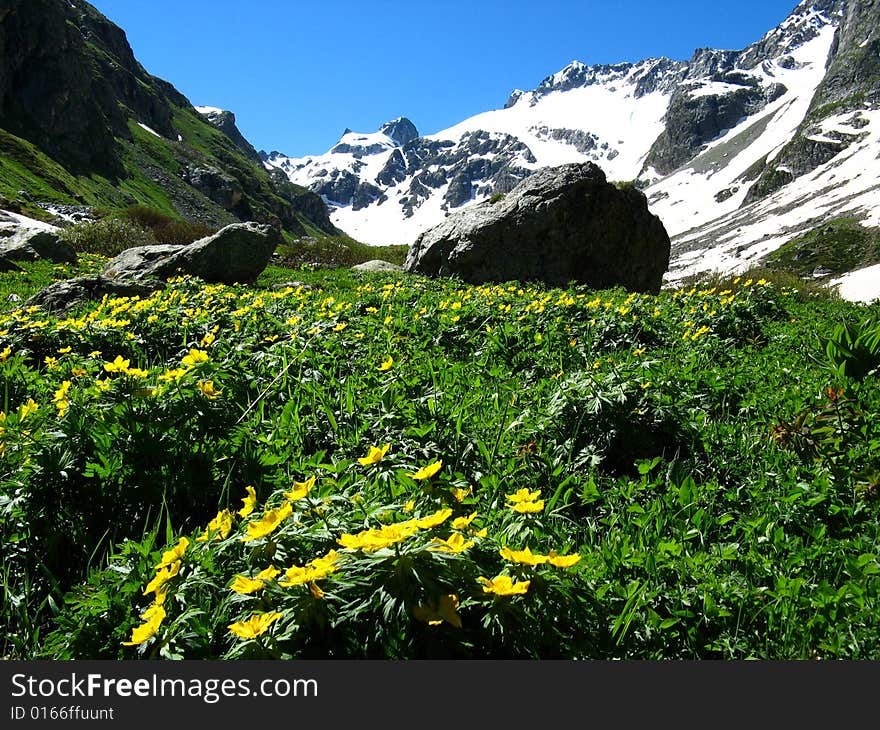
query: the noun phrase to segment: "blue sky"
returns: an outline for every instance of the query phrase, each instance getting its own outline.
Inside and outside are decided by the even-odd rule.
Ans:
[[[125,30],[137,58],[150,73],[171,82],[195,105],[211,105],[234,111],[240,130],[257,149],[279,150],[293,156],[322,153],[335,143],[347,127],[359,132],[375,131],[384,121],[406,115],[424,135],[434,133],[476,113],[502,107],[513,88],[530,89],[575,59],[588,64],[639,60],[659,56],[688,60],[696,47],[741,49],[786,18],[798,0],[629,0],[625,2],[581,0],[438,0],[434,1],[257,0],[90,0],[100,11]]]

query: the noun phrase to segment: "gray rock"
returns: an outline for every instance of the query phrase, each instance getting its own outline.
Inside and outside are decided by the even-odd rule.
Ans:
[[[12,271],[23,272],[24,270],[22,268],[3,256],[0,256],[0,272],[8,272]]]
[[[282,239],[278,230],[270,226],[253,222],[230,224],[212,235],[184,246],[166,245],[139,247],[125,251],[105,265],[102,274],[108,278],[140,280],[151,278],[163,279],[185,273],[211,283],[252,283],[266,267],[275,249]]]
[[[496,281],[537,281],[560,287],[575,282],[598,288],[621,286],[634,291],[658,292],[669,263],[670,239],[660,219],[649,212],[645,195],[636,189],[620,189],[608,183],[602,170],[590,162],[542,169],[518,184],[510,193],[493,204],[487,201],[455,212],[439,225],[421,234],[409,251],[405,267],[407,271],[434,276],[456,276],[469,283]]]
[[[58,263],[75,263],[77,259],[76,251],[53,231],[36,229],[21,229],[11,236],[3,238],[0,242],[0,255],[10,261],[32,261],[43,259]]]
[[[383,271],[403,271],[403,267],[383,260],[371,260],[352,266],[352,269],[356,271],[366,272]]]
[[[149,296],[153,291],[164,286],[161,282],[153,280],[139,281],[120,279],[110,279],[99,275],[75,278],[57,282],[45,288],[26,301],[26,306],[39,306],[51,312],[66,312],[89,302],[100,301],[104,296],[119,297]]]

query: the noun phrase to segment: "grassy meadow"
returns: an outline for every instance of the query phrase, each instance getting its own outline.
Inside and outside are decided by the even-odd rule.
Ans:
[[[181,277],[147,299],[108,299],[56,317],[22,302],[46,282],[101,266],[95,255],[76,268],[37,264],[0,276],[0,515],[2,604],[0,654],[7,658],[229,659],[248,658],[880,659],[880,386],[880,305],[860,306],[746,277],[650,295],[572,287],[562,290],[516,282],[479,286],[402,274],[359,274],[348,269],[268,269],[254,287],[229,287]]]

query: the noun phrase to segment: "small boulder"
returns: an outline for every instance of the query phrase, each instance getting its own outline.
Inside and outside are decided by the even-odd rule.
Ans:
[[[403,271],[403,267],[383,260],[371,260],[352,266],[352,269],[356,271],[367,272],[398,272]]]
[[[104,296],[119,297],[149,296],[152,292],[165,285],[157,281],[136,281],[120,279],[110,279],[99,275],[74,278],[57,282],[41,290],[26,301],[26,306],[39,306],[50,312],[61,313],[68,311],[88,302],[100,301]]]
[[[75,263],[77,259],[76,251],[56,233],[50,230],[22,228],[0,240],[0,256],[10,261],[32,261],[43,259],[58,263]]]
[[[212,235],[186,245],[163,245],[138,247],[124,251],[105,265],[102,273],[105,277],[139,280],[150,278],[165,279],[176,275],[185,274],[200,278],[209,283],[253,283],[268,264],[275,249],[282,239],[277,228],[253,222],[230,224]]]
[[[541,282],[551,286],[564,286],[574,281],[595,288],[624,287],[630,291],[658,292],[669,265],[670,239],[660,219],[649,212],[645,195],[635,188],[620,189],[607,181],[602,169],[589,162],[541,169],[518,184],[501,200],[483,202],[454,212],[441,224],[420,234],[408,254],[405,270],[432,276],[456,276],[469,283],[499,282],[515,280]]]

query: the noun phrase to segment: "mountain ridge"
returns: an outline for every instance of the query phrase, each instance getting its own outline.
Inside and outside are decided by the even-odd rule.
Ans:
[[[212,121],[198,112],[172,84],[149,74],[137,60],[124,32],[84,0],[7,0],[0,12],[0,195],[33,213],[51,206],[76,204],[110,209],[140,204],[192,221],[218,226],[246,219],[275,224],[291,236],[315,232],[330,235],[341,233],[329,220],[324,203],[311,191],[269,173],[234,125],[234,114],[223,112]]]
[[[668,279],[673,282],[706,270],[700,264],[709,262],[729,272],[755,265],[769,250],[823,220],[822,210],[834,215],[850,214],[875,226],[872,213],[880,203],[871,193],[880,176],[873,154],[880,150],[880,124],[874,121],[878,81],[874,27],[880,27],[880,9],[870,0],[820,0],[800,3],[784,21],[741,50],[697,48],[687,62],[663,58],[589,66],[577,61],[546,77],[532,91],[514,90],[502,108],[485,111],[439,132],[396,144],[358,150],[336,146],[324,154],[291,159],[278,152],[262,156],[266,165],[283,170],[291,180],[318,192],[331,205],[331,219],[358,239],[370,243],[410,243],[422,231],[442,221],[450,210],[508,192],[519,180],[545,166],[590,160],[601,166],[610,179],[636,181],[673,236],[674,260]],[[841,162],[848,149],[865,161],[868,194],[837,198],[809,176]],[[759,231],[755,210],[767,220],[786,213],[782,237]],[[843,105],[851,116],[854,128],[838,115]]]

